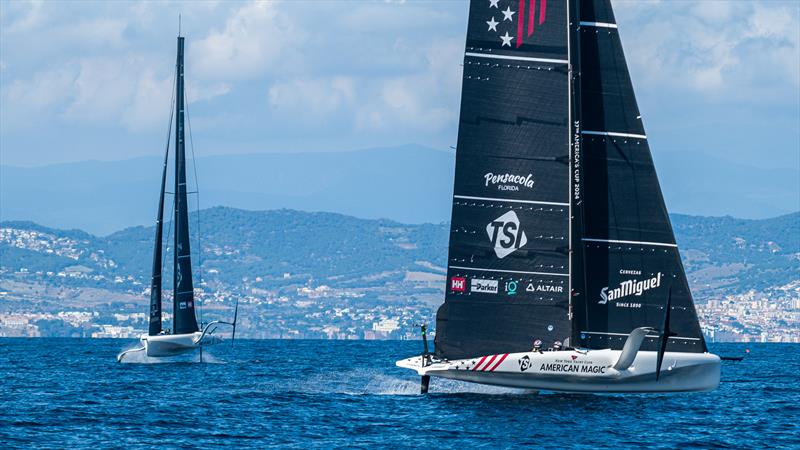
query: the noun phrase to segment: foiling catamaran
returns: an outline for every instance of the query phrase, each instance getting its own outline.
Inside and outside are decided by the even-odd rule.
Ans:
[[[232,341],[235,336],[238,302],[235,310],[233,322],[213,321],[200,328],[196,316],[191,260],[186,167],[184,118],[185,110],[184,71],[184,37],[178,35],[174,102],[175,124],[175,180],[173,222],[174,226],[173,295],[173,330],[165,330],[162,325],[162,253],[164,202],[169,156],[169,138],[167,144],[163,165],[157,217],[151,281],[148,333],[140,336],[140,347],[124,351],[117,356],[118,361],[122,362],[126,355],[136,352],[145,351],[148,357],[169,357],[200,350],[204,347],[222,342],[220,336],[215,333],[220,325],[232,326]],[[170,135],[172,128],[172,118],[170,118]]]
[[[427,392],[431,376],[510,387],[569,392],[679,392],[713,390],[720,382],[720,357],[709,353],[700,327],[659,184],[625,60],[610,0],[471,0],[466,46],[445,301],[436,314],[435,352],[423,355],[398,361],[397,366],[414,370],[422,377],[422,393]]]

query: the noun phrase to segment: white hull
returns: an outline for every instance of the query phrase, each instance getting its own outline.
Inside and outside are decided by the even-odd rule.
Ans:
[[[499,386],[565,392],[606,393],[643,393],[708,391],[717,388],[720,380],[720,360],[718,356],[708,353],[665,353],[659,379],[655,379],[657,352],[639,351],[630,367],[622,371],[612,368],[619,359],[621,350],[597,350],[532,352],[492,355],[471,359],[435,362],[422,368],[422,357],[415,357],[397,361],[396,366],[414,370],[420,375],[425,375]]]
[[[154,357],[163,357],[174,356],[193,351],[200,347],[199,340],[202,333],[198,331],[193,333],[173,335],[157,335],[153,336],[143,335],[139,338],[145,348],[147,356]]]
[[[152,336],[145,334],[141,335],[139,339],[142,347],[123,352],[118,355],[117,360],[121,361],[127,353],[144,351],[148,357],[168,357],[175,356],[191,352],[205,346],[216,344],[222,341],[220,338],[214,335],[198,331],[198,332],[183,334],[165,334]]]

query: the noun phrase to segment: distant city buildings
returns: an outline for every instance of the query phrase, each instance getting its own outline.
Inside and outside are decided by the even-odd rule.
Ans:
[[[225,266],[208,263],[195,289],[201,321],[232,318],[234,305],[238,302],[240,323],[236,335],[247,338],[298,339],[419,339],[418,324],[427,323],[434,329],[436,309],[444,297],[445,278],[442,268],[421,260],[413,270],[381,271],[373,275],[349,279],[330,278],[317,280],[309,274],[279,271],[273,274],[237,272],[237,282],[224,282]],[[0,245],[44,255],[57,255],[68,260],[64,267],[56,268],[27,263],[12,267],[0,262],[0,337],[42,337],[51,336],[134,339],[148,328],[146,312],[149,296],[149,278],[126,272],[102,250],[93,250],[83,241],[25,229],[4,226],[0,231]],[[800,342],[800,279],[784,285],[723,296],[712,294],[697,300],[696,306],[704,332],[710,342]],[[236,255],[241,251],[235,247],[208,244],[204,254],[217,256]],[[164,319],[169,327],[172,297],[169,288],[164,288]]]

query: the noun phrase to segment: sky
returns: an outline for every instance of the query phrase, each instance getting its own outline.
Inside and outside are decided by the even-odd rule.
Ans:
[[[468,3],[464,1],[298,1],[244,2],[220,1],[176,2],[0,1],[0,165],[35,166],[90,160],[120,160],[161,154],[167,134],[179,13],[187,45],[186,68],[191,128],[197,151],[204,155],[268,152],[313,152],[352,150],[412,143],[443,150],[455,145]],[[613,2],[640,107],[656,163],[666,155],[690,165],[705,164],[721,185],[747,181],[733,178],[726,170],[780,171],[781,176],[800,177],[800,1],[672,1],[623,0]]]

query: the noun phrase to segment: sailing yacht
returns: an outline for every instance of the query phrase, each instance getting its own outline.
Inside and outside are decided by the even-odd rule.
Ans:
[[[471,0],[468,20],[445,299],[436,316],[435,351],[414,357],[396,362],[397,366],[413,370],[422,377],[422,393],[427,392],[431,376],[510,387],[569,392],[681,392],[715,390],[720,380],[720,358],[709,352],[700,327],[662,194],[629,74],[610,0]]]
[[[238,302],[235,311],[233,322],[215,321],[208,323],[201,329],[196,318],[191,259],[186,168],[184,118],[185,114],[184,71],[184,37],[177,36],[177,56],[174,106],[175,122],[175,174],[173,223],[174,227],[173,278],[173,327],[171,331],[163,328],[162,321],[162,253],[164,202],[169,154],[169,141],[164,157],[158,207],[152,269],[149,314],[149,332],[140,336],[140,347],[125,351],[119,354],[117,358],[120,363],[129,353],[145,351],[148,357],[167,357],[194,351],[206,346],[219,343],[223,340],[215,333],[220,325],[228,325],[233,327],[232,340],[235,335],[236,319],[238,312]]]

